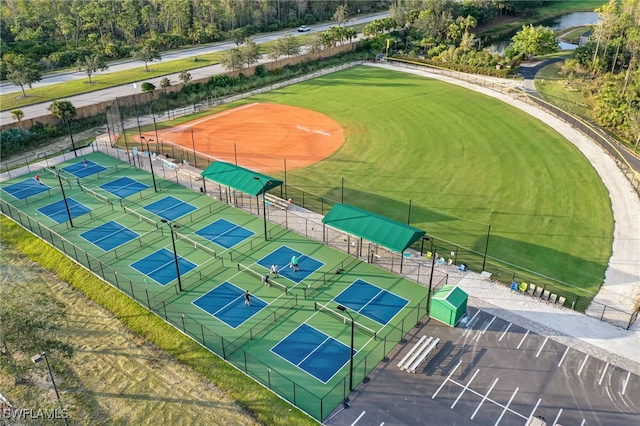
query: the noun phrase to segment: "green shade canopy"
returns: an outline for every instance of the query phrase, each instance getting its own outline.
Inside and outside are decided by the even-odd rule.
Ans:
[[[397,252],[402,252],[412,244],[423,236],[426,232],[419,229],[402,223],[350,205],[342,204],[336,204],[321,221],[325,224],[375,243]]]
[[[256,196],[262,193],[264,184],[264,191],[266,192],[283,184],[281,180],[229,163],[219,161],[215,161],[201,173],[202,177],[250,195]]]

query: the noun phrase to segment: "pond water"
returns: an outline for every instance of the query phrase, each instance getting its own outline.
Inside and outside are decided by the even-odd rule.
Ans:
[[[547,27],[546,26],[555,31],[559,31],[575,27],[592,25],[598,22],[598,13],[594,12],[574,12],[569,14],[546,20],[534,24],[535,28],[540,25]],[[502,54],[504,50],[511,42],[513,34],[502,39],[493,42],[490,47],[492,51]],[[568,50],[577,48],[578,45],[562,42],[559,43],[560,50]]]

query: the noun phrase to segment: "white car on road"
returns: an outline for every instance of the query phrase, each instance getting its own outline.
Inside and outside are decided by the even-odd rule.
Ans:
[[[311,30],[311,28],[309,26],[303,25],[296,30],[299,32],[307,32]]]

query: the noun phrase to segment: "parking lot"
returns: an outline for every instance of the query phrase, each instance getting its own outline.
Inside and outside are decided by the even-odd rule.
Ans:
[[[543,416],[548,425],[576,426],[609,425],[640,425],[640,377],[625,370],[483,311],[469,306],[468,312],[456,328],[452,328],[433,320],[412,331],[406,344],[401,344],[392,352],[388,361],[380,364],[370,377],[370,381],[359,385],[351,396],[350,407],[338,409],[324,424],[331,425],[515,425],[525,425],[530,416]],[[397,364],[423,335],[441,339],[438,345],[414,374],[399,370]]]

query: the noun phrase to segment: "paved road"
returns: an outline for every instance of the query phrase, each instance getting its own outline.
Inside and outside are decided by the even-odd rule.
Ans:
[[[232,42],[223,42],[221,43],[209,44],[192,48],[166,52],[162,53],[162,59],[159,63],[198,56],[226,50],[237,46]],[[48,85],[72,81],[80,79],[87,79],[86,74],[76,71],[67,71],[48,74],[44,76],[41,81],[33,84],[33,88],[43,87]],[[142,62],[134,60],[125,60],[112,63],[107,71],[98,72],[94,75],[97,76],[140,67]],[[275,40],[286,34],[297,36],[310,33],[299,33],[295,29],[255,36],[253,39],[256,43],[263,43]],[[386,12],[357,18],[355,18],[349,21],[348,25],[355,25],[370,22],[375,19],[380,19],[385,17],[389,14]],[[8,82],[3,82],[0,86],[0,92],[4,94],[6,93],[21,92],[20,87]],[[311,32],[325,31],[331,26],[337,25],[336,23],[329,23],[325,24],[319,24],[311,26]]]
[[[159,81],[166,77],[175,83],[179,81],[179,72],[154,78],[142,79],[136,83],[136,88],[131,84],[125,85],[64,98],[70,101],[78,108],[111,100],[117,97],[129,95],[140,89],[141,82],[149,82],[159,87]],[[177,51],[164,54],[161,62],[192,57],[205,54],[229,49],[236,46],[231,42],[216,44]],[[86,74],[79,72],[64,72],[47,75],[41,82],[37,83],[32,87],[42,87],[48,85],[80,79],[87,79]],[[24,112],[24,119],[39,117],[50,114],[47,109],[51,105],[51,101],[19,108]],[[205,67],[189,70],[194,81],[195,80],[226,72],[219,64]],[[142,63],[131,60],[120,62],[111,66],[108,70],[94,75],[97,77],[109,73],[140,67]],[[288,33],[297,36],[303,34],[293,30],[254,37],[255,43],[263,43],[274,40]],[[355,25],[386,17],[388,12],[357,18],[349,21],[349,25]],[[4,83],[0,88],[0,93],[10,93],[20,91],[19,87]],[[16,121],[11,118],[11,110],[0,112],[0,124]],[[325,31],[336,22],[312,26],[311,32]],[[258,63],[269,62],[268,58],[264,57]]]

